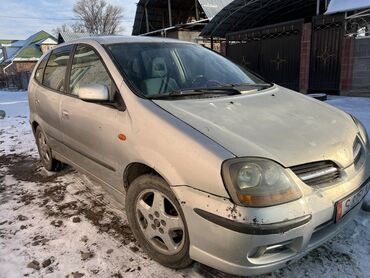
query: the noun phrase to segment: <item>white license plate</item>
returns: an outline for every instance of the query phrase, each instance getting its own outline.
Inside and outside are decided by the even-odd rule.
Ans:
[[[369,184],[363,186],[348,196],[344,198],[336,203],[336,222],[340,220],[354,207],[365,197],[369,189],[370,183],[367,183]]]

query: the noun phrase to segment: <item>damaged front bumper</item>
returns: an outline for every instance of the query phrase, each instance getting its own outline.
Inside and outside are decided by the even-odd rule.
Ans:
[[[188,228],[190,240],[190,257],[195,260],[219,270],[236,275],[257,275],[273,271],[284,266],[292,261],[301,258],[309,251],[325,242],[338,233],[348,223],[352,220],[361,207],[362,200],[342,219],[335,224],[335,201],[344,197],[341,191],[337,196],[333,197],[334,190],[328,190],[328,195],[323,192],[317,192],[293,202],[271,207],[259,208],[251,208],[236,206],[229,199],[212,195],[186,186],[178,186],[172,188],[181,204]],[[362,184],[369,189],[370,179],[364,180],[364,175],[358,175],[341,187],[356,188]],[[364,173],[369,174],[368,168]]]

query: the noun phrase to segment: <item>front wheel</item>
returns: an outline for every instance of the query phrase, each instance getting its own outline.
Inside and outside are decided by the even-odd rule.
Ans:
[[[126,210],[128,219],[133,232],[141,247],[151,258],[164,265],[175,269],[187,267],[192,261],[189,256],[189,238],[185,220],[182,210],[175,196],[165,181],[161,178],[157,176],[148,174],[139,177],[133,181],[128,190],[126,197]]]

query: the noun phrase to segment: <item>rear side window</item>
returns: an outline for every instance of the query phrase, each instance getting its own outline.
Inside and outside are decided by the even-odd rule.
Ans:
[[[108,90],[111,91],[111,87],[113,83],[104,65],[99,57],[91,47],[84,45],[79,45],[76,50],[73,59],[70,77],[70,93],[74,95],[78,95],[78,91],[81,86],[92,84],[99,84],[107,86]]]
[[[49,55],[46,55],[42,60],[39,65],[37,69],[36,68],[35,76],[34,76],[36,80],[40,83],[42,83],[43,76],[45,65],[46,67],[46,62],[48,61]]]
[[[73,46],[69,45],[59,48],[55,49],[50,55],[50,57],[48,61],[45,69],[43,81],[43,85],[52,89],[63,92],[65,90],[64,85],[65,87],[65,79],[66,71],[71,50]]]

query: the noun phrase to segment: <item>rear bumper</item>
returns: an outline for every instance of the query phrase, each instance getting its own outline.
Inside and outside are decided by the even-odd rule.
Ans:
[[[320,194],[316,194],[287,204],[266,208],[248,208],[235,206],[227,199],[215,196],[184,186],[173,188],[182,206],[188,227],[190,239],[190,257],[195,260],[219,270],[236,275],[257,275],[273,271],[286,265],[292,261],[299,259],[312,249],[322,244],[340,232],[354,217],[360,209],[362,201],[357,205],[338,223],[334,223],[334,201],[328,201],[326,197]]]

